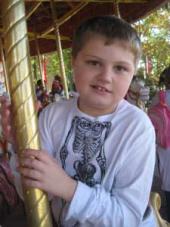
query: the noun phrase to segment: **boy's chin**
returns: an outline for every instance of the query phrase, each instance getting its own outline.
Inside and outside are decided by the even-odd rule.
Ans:
[[[98,102],[96,103],[91,103],[91,105],[89,105],[89,110],[90,108],[92,112],[95,112],[99,114],[97,115],[104,115],[108,114],[113,113],[117,106],[117,104],[109,103]]]

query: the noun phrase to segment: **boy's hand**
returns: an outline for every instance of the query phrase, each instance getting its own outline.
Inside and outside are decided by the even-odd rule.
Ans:
[[[71,201],[72,198],[76,189],[77,183],[77,182],[67,175],[65,171],[57,164],[56,160],[52,158],[49,154],[43,151],[36,150],[30,149],[28,149],[23,152],[20,162],[20,173],[22,174],[23,178],[23,184],[28,187],[31,187],[38,188],[52,194],[52,195],[57,196],[66,200],[67,201]]]
[[[0,96],[0,116],[1,114],[0,121],[2,122],[0,122],[2,129],[4,139],[10,143],[14,144],[15,143],[14,134],[12,128],[12,122],[11,118],[12,120],[11,113],[11,105],[7,97],[3,96]]]

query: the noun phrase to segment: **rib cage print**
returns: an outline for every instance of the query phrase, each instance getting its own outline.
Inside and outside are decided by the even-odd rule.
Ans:
[[[75,155],[79,153],[79,159],[75,160],[73,164],[73,168],[75,173],[72,177],[75,179],[85,183],[90,186],[97,184],[95,183],[100,183],[102,179],[105,174],[106,166],[106,160],[104,148],[104,144],[107,137],[109,133],[111,126],[111,122],[102,122],[96,121],[94,122],[86,118],[82,117],[76,117],[72,121],[71,127],[69,131],[64,144],[60,151],[60,157],[63,168],[65,168],[67,158],[69,157],[69,152],[70,146],[67,145],[72,141],[71,147],[72,151]],[[98,168],[100,171],[100,179],[96,180],[94,176]]]

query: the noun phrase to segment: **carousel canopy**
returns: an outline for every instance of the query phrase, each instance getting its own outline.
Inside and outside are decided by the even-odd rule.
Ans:
[[[76,0],[72,1],[68,0],[35,1],[26,0],[25,2],[26,16],[30,47],[30,51],[31,55],[37,55],[37,44],[39,47],[39,54],[50,52],[56,50],[56,29],[53,27],[57,27],[60,33],[63,48],[70,47],[73,33],[75,29],[81,21],[90,17],[100,15],[110,14],[119,15],[126,20],[131,23],[145,16],[155,9],[168,2],[168,0],[80,0],[82,1]],[[1,25],[1,33],[3,33],[3,29]]]

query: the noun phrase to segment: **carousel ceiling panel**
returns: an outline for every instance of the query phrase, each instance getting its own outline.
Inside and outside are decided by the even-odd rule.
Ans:
[[[129,22],[133,22],[145,16],[152,11],[159,7],[163,4],[167,4],[168,0],[103,0],[85,0],[80,1],[76,0],[72,1],[66,0],[60,1],[56,0],[52,2],[55,16],[55,22],[59,29],[61,37],[62,43],[62,47],[66,48],[71,46],[71,41],[73,33],[75,29],[79,24],[79,23],[88,18],[99,15],[112,14],[116,15],[120,12],[121,17]],[[54,21],[52,15],[52,10],[50,1],[31,1],[27,0],[25,3],[26,15],[31,55],[37,55],[36,47],[36,43],[38,43],[40,53],[44,53],[49,52],[56,50],[56,43],[55,39],[56,35],[54,27]],[[0,30],[3,34],[2,22],[0,22]],[[34,41],[37,40],[37,42]]]

